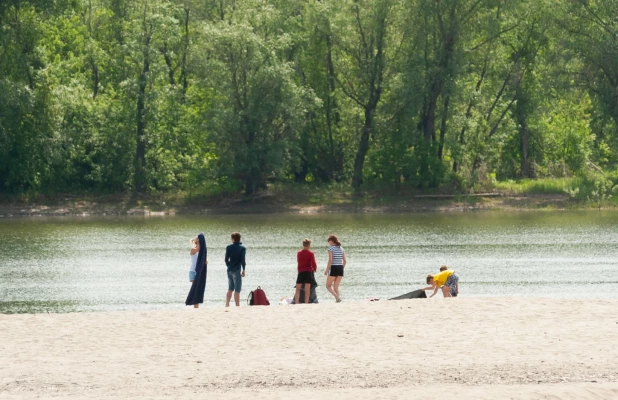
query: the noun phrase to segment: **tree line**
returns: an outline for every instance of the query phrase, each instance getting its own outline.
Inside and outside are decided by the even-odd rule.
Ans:
[[[450,185],[465,189],[480,181],[578,175],[591,169],[615,172],[618,154],[618,0],[55,0],[3,0],[0,4],[0,191],[13,193],[50,191],[143,192],[212,188],[222,191],[254,193],[273,181],[349,183],[356,189],[373,185],[427,187]]]

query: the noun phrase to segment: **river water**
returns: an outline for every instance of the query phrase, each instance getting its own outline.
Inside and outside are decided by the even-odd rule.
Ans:
[[[618,298],[618,212],[481,212],[477,213],[258,215],[143,217],[79,217],[0,219],[0,313],[93,311],[182,308],[188,291],[189,239],[202,230],[206,235],[209,261],[205,306],[223,306],[227,283],[224,255],[231,231],[241,231],[247,251],[247,276],[244,280],[242,298],[252,289],[260,285],[274,305],[283,297],[293,295],[296,273],[296,253],[305,237],[311,238],[320,270],[318,296],[321,302],[335,301],[325,290],[323,272],[328,257],[326,238],[330,232],[340,237],[349,262],[341,288],[343,301],[360,301],[369,297],[386,299],[424,286],[424,277],[445,263],[460,274],[460,296],[522,296],[572,298]]]

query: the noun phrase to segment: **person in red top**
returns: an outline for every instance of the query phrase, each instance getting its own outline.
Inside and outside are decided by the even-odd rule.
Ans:
[[[301,287],[304,283],[305,297],[305,304],[309,304],[310,293],[311,291],[311,284],[316,284],[314,274],[317,270],[317,265],[314,253],[310,251],[311,239],[305,238],[303,241],[303,249],[297,253],[298,273],[296,284],[295,304],[299,304],[299,300]]]

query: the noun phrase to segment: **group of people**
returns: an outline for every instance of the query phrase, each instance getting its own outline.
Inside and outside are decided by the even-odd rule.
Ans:
[[[208,259],[207,258],[207,250],[204,233],[201,233],[196,237],[190,240],[191,248],[190,252],[191,260],[191,267],[189,273],[189,279],[192,284],[190,291],[185,302],[186,305],[192,305],[197,309],[203,301],[206,283]],[[228,286],[228,290],[226,294],[226,306],[228,308],[233,295],[236,306],[240,306],[240,294],[242,287],[242,280],[245,276],[246,260],[245,261],[246,249],[242,244],[240,233],[235,232],[231,234],[232,244],[227,246],[225,256],[225,261],[227,268]]]
[[[296,283],[296,289],[294,303],[299,305],[301,289],[304,289],[304,303],[308,305],[311,292],[311,285],[318,286],[314,275],[317,271],[317,265],[314,253],[310,250],[312,241],[311,239],[305,238],[302,243],[303,247],[297,254],[297,267],[298,273]],[[347,263],[346,253],[336,235],[329,235],[328,240],[329,247],[328,250],[329,257],[324,275],[327,276],[326,285],[327,290],[332,294],[337,302],[341,302],[341,298],[339,290],[340,284],[344,275],[344,270]]]
[[[246,275],[246,248],[242,245],[240,233],[235,232],[230,235],[232,243],[226,247],[225,258],[225,263],[227,267],[228,289],[226,296],[226,307],[229,307],[233,295],[235,306],[240,306],[240,294],[242,287],[242,280]],[[199,304],[203,303],[206,281],[208,260],[206,243],[204,234],[200,233],[197,237],[191,239],[191,267],[189,273],[189,279],[192,284],[185,303],[198,308]],[[296,290],[293,304],[300,304],[300,294],[304,289],[304,303],[308,305],[312,286],[317,286],[315,275],[318,269],[315,255],[311,250],[312,239],[305,238],[302,243],[302,249],[297,252],[297,269]],[[326,288],[338,304],[342,301],[339,289],[347,262],[346,254],[337,236],[331,234],[328,238],[328,261],[324,273],[326,277]],[[439,273],[427,276],[426,281],[429,286],[421,290],[433,290],[432,298],[441,288],[444,297],[456,297],[459,292],[458,282],[459,278],[457,274],[443,265]]]

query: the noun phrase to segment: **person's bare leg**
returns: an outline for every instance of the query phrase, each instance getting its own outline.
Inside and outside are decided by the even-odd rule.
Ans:
[[[332,287],[336,277],[327,276],[326,286],[327,290],[337,299],[338,298],[337,294]]]
[[[229,307],[231,298],[232,296],[233,291],[229,290],[228,289],[226,296],[226,307]]]
[[[194,307],[195,308],[199,308],[199,304],[195,304]]]
[[[334,283],[334,292],[335,290],[337,300],[341,300],[339,289],[340,281],[341,283],[342,278],[341,276],[337,276]]]
[[[305,304],[309,304],[310,292],[311,290],[310,286],[312,285],[306,283],[305,286]],[[298,288],[301,285],[297,285]]]
[[[445,285],[442,288],[443,297],[447,298],[448,297],[452,297],[450,293],[450,287]]]
[[[295,303],[293,304],[299,304],[300,292],[301,284],[297,284],[296,286],[295,297]]]
[[[240,305],[240,293],[238,292],[234,292],[234,298],[235,304],[238,308]]]
[[[459,290],[458,283],[456,285],[456,291],[455,291],[457,295],[459,294]]]

